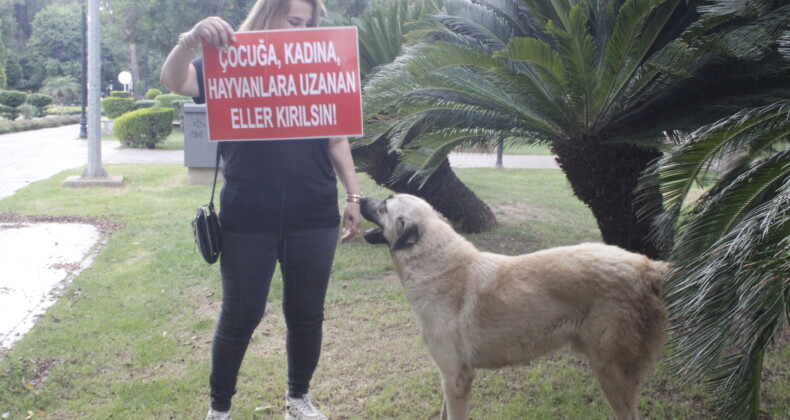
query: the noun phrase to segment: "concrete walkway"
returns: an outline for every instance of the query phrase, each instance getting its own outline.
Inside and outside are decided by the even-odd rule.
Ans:
[[[68,125],[61,127],[0,135],[0,199],[11,195],[18,190],[33,182],[46,179],[61,171],[86,166],[88,158],[88,141],[78,138],[79,125]],[[122,148],[118,141],[103,141],[101,145],[102,165],[121,164],[183,164],[183,150],[136,149]],[[557,168],[553,156],[535,156],[505,155],[503,159],[504,168],[519,169]],[[476,153],[452,153],[450,157],[451,166],[458,168],[487,167],[496,167],[496,155]]]

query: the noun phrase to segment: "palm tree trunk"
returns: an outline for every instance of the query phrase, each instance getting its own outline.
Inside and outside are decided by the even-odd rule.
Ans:
[[[397,193],[406,193],[418,196],[424,199],[443,215],[460,231],[466,233],[478,233],[488,231],[497,225],[496,217],[488,205],[460,181],[452,170],[448,160],[444,161],[436,171],[420,189],[418,182],[409,183],[405,181],[391,182],[392,174],[398,163],[398,154],[388,153],[387,148],[374,143],[370,145],[354,149],[355,158],[361,155],[365,156],[357,162],[370,162],[361,168],[377,183]]]
[[[564,172],[576,196],[590,208],[597,221],[604,242],[613,245],[654,258],[661,258],[663,253],[659,248],[648,239],[652,221],[638,217],[639,208],[635,203],[639,177],[651,161],[661,156],[661,152],[655,149],[642,148],[632,145],[600,145],[580,141],[573,144],[558,144],[554,146],[558,164]],[[652,199],[661,199],[656,191],[650,191]]]

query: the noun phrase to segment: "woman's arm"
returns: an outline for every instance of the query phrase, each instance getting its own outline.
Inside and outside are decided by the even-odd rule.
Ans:
[[[209,17],[199,22],[189,31],[185,33],[181,40],[170,52],[163,65],[160,75],[160,81],[163,87],[175,93],[186,96],[195,97],[199,95],[196,70],[191,63],[195,52],[200,46],[200,39],[204,38],[219,49],[223,48],[235,41],[232,27],[219,17]]]
[[[329,139],[328,150],[329,157],[338,176],[346,191],[347,196],[352,195],[357,196],[357,200],[347,200],[343,218],[343,234],[340,241],[345,241],[355,236],[362,220],[360,210],[358,199],[361,194],[360,188],[357,179],[350,146],[347,137],[334,137]]]

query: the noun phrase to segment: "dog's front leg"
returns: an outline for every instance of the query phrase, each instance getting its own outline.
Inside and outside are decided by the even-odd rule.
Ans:
[[[472,383],[475,377],[475,373],[474,369],[464,366],[457,369],[441,370],[442,382],[444,394],[444,400],[442,414],[442,419],[453,420],[467,420],[470,406],[470,396]]]

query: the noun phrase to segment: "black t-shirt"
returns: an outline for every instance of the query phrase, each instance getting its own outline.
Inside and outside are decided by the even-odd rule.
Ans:
[[[218,144],[224,162],[223,171],[225,181],[220,198],[220,219],[223,229],[239,232],[266,231],[285,229],[303,229],[337,227],[340,221],[337,199],[337,181],[328,153],[328,139],[300,139],[294,140],[246,141],[226,141]],[[192,61],[196,69],[200,96],[195,98],[195,103],[205,103],[202,57]]]

